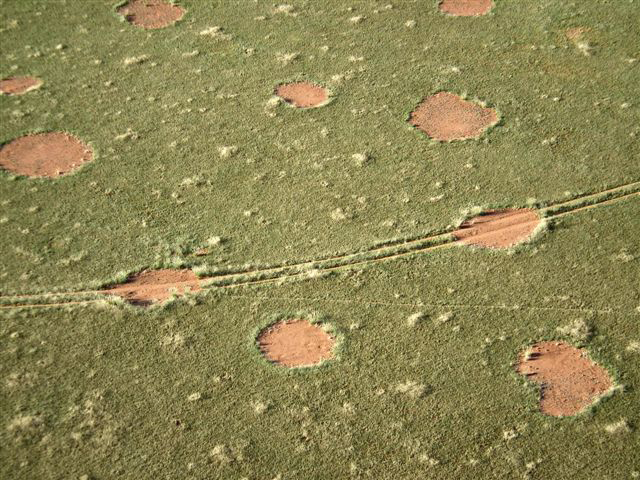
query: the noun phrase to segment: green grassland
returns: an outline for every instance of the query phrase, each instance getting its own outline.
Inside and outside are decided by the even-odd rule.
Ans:
[[[114,11],[114,1],[0,1],[0,76],[32,74],[45,80],[42,87],[21,97],[0,96],[0,144],[32,131],[69,131],[92,146],[95,160],[61,179],[30,179],[0,172],[0,291],[2,295],[89,289],[145,267],[190,266],[205,271],[309,260],[366,249],[381,242],[448,230],[472,207],[544,205],[640,180],[638,49],[639,2],[630,0],[569,2],[498,0],[491,14],[473,19],[441,16],[432,0],[387,2],[295,1],[288,15],[264,1],[180,1],[188,12],[175,26],[149,32],[127,24]],[[508,252],[454,247],[343,270],[311,279],[205,291],[158,308],[144,309],[115,303],[42,309],[0,310],[0,477],[26,479],[188,478],[199,479],[353,479],[480,478],[626,479],[640,477],[640,351],[640,200],[637,195],[558,218],[530,243]],[[574,418],[550,418],[538,412],[538,390],[514,372],[518,353],[538,340],[560,338],[582,346],[611,373],[618,388],[593,408]],[[266,363],[255,350],[255,330],[270,319],[293,312],[321,317],[343,337],[338,358],[320,367],[291,372]],[[500,111],[501,123],[478,140],[435,143],[405,121],[421,99],[442,89],[483,101]],[[329,87],[334,99],[322,108],[301,111],[272,101],[275,84],[304,79]],[[590,333],[575,339],[557,330],[580,320]],[[582,49],[565,37],[565,30],[585,26]],[[206,257],[192,254],[214,237]],[[412,327],[406,320],[420,311],[425,315]],[[217,25],[218,35],[200,34]]]

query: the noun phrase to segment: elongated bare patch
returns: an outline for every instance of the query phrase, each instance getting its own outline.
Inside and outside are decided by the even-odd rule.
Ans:
[[[92,160],[93,154],[90,148],[74,136],[63,132],[49,132],[20,137],[2,146],[0,150],[0,167],[14,173],[31,177],[56,177],[70,172],[87,162]]]
[[[606,370],[589,359],[586,351],[572,346],[563,342],[539,342],[526,351],[520,354],[517,372],[526,376],[530,380],[541,384],[540,408],[543,413],[554,416],[564,416],[575,415],[591,405],[601,396],[611,389],[613,385],[611,378]]]
[[[132,304],[146,306],[167,300],[174,293],[182,295],[189,291],[196,291],[200,290],[200,286],[198,278],[190,269],[159,269],[157,270],[149,270],[133,275],[123,284],[113,286],[103,291],[106,293],[117,295],[125,299]]]
[[[443,13],[455,16],[478,16],[487,14],[493,7],[493,0],[442,0],[439,5],[439,10]]]
[[[278,322],[262,331],[257,338],[259,349],[268,360],[282,366],[293,367],[311,366],[333,357],[332,350],[336,340],[319,326],[302,319],[297,319]]]
[[[440,141],[465,140],[463,139],[477,138],[488,128],[496,124],[499,120],[497,112],[493,108],[483,107],[473,102],[467,101],[454,94],[446,92],[440,92],[427,98],[411,113],[409,121],[412,125],[425,133],[430,137]]]
[[[540,223],[540,218],[534,210],[528,209],[504,209],[488,211],[463,223],[453,234],[456,239],[466,244],[494,248],[507,248],[515,245],[527,239]]]
[[[38,88],[43,84],[42,80],[36,77],[30,76],[17,76],[15,77],[10,77],[0,80],[0,93],[8,95],[21,95]]]
[[[323,87],[307,82],[295,82],[297,83],[282,84],[276,87],[275,93],[286,102],[298,108],[311,108],[324,105],[329,99],[328,91]]]
[[[147,29],[155,29],[164,28],[173,24],[182,18],[186,10],[179,6],[175,5],[163,0],[131,0],[117,9],[117,12],[125,17],[131,24]]]

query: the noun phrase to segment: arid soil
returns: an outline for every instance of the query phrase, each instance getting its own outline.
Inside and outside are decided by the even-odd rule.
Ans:
[[[118,8],[117,12],[125,17],[131,23],[137,26],[147,29],[157,29],[166,27],[171,25],[182,18],[186,10],[181,7],[162,0],[130,0],[128,3]]]
[[[564,342],[549,341],[538,343],[520,355],[517,371],[532,381],[541,384],[540,408],[543,413],[554,416],[568,416],[577,414],[589,406],[600,396],[607,392],[613,386],[612,381],[607,371],[602,367],[590,360],[585,350],[576,348]]]
[[[584,33],[585,33],[591,30],[590,29],[585,27],[575,27],[565,30],[565,37],[568,39],[573,41],[578,40],[582,37]]]
[[[505,209],[488,211],[463,223],[453,234],[456,239],[466,244],[494,248],[507,248],[515,245],[527,239],[540,223],[540,218],[534,210],[526,209]]]
[[[455,16],[477,16],[486,14],[493,8],[493,0],[442,0],[439,5],[439,10],[444,13]]]
[[[0,167],[14,173],[31,177],[49,177],[53,178],[70,172],[87,162],[92,160],[93,154],[90,148],[72,135],[62,132],[51,132],[29,135],[20,137],[2,146],[0,150]]]
[[[296,83],[284,84],[277,86],[275,93],[285,101],[298,108],[310,108],[323,105],[328,99],[329,95],[325,88],[306,82],[298,82]]]
[[[189,291],[195,292],[200,290],[200,286],[198,278],[191,270],[187,269],[173,270],[175,269],[159,269],[157,270],[147,270],[132,276],[123,284],[113,286],[105,290],[104,293],[115,294],[125,299],[129,302],[136,305],[146,306],[166,300],[174,293],[179,294],[183,294]]]
[[[35,89],[39,88],[42,84],[42,80],[32,76],[18,76],[16,77],[10,77],[0,80],[0,92],[9,95],[21,95]]]
[[[306,320],[299,319],[280,322],[267,328],[261,332],[257,339],[259,348],[268,360],[283,366],[290,367],[312,366],[333,357],[332,349],[336,340],[318,326],[313,324]]]
[[[491,108],[486,108],[472,102],[464,100],[458,96],[447,92],[440,92],[427,98],[411,113],[409,122],[432,138],[441,141],[461,140],[479,137],[486,129],[496,124],[499,119],[496,111]]]

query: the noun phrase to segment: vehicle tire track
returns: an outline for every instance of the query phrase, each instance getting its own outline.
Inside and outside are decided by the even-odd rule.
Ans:
[[[444,232],[409,239],[380,242],[374,247],[369,249],[289,264],[283,264],[251,269],[227,269],[223,271],[213,272],[200,278],[203,289],[240,287],[251,285],[259,285],[303,278],[310,278],[332,272],[349,269],[427,252],[462,244],[453,236],[454,228]],[[629,183],[591,194],[584,195],[536,209],[542,221],[551,220],[605,205],[609,205],[627,199],[640,196],[640,181]],[[93,303],[105,300],[112,290],[104,289],[8,295],[0,296],[0,309],[48,307]],[[175,282],[170,284],[158,284],[158,288],[180,287],[184,282]],[[65,300],[65,297],[83,296],[92,297],[85,300]],[[490,233],[501,231],[497,229]],[[503,228],[513,227],[509,225]]]

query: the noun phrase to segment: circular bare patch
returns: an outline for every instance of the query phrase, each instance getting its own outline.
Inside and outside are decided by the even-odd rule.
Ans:
[[[440,92],[427,98],[411,113],[409,121],[412,125],[426,133],[430,137],[440,141],[465,140],[463,139],[477,138],[488,128],[496,124],[499,119],[496,111],[491,108],[486,108],[472,102],[464,100],[458,96],[447,92]]]
[[[439,5],[439,10],[443,13],[455,16],[477,16],[487,14],[493,7],[493,0],[442,0]]]
[[[463,223],[453,234],[456,239],[466,244],[494,248],[507,248],[515,245],[527,239],[540,223],[540,218],[534,210],[528,209],[504,209],[488,211]]]
[[[39,88],[43,82],[39,78],[31,76],[19,76],[15,77],[10,77],[0,80],[0,91],[2,94],[13,95],[21,95],[35,89]]]
[[[131,276],[125,283],[113,286],[103,292],[105,293],[114,294],[123,298],[132,304],[146,306],[169,299],[173,292],[179,295],[183,295],[189,291],[200,291],[200,286],[198,278],[190,269],[183,269],[178,270],[170,269],[159,269],[157,270],[148,270]]]
[[[182,18],[186,10],[179,6],[175,5],[163,0],[132,0],[117,9],[117,12],[125,17],[127,21],[137,26],[147,29],[157,29],[166,27],[171,25]]]
[[[50,132],[24,136],[16,139],[0,147],[0,167],[11,172],[32,177],[56,177],[72,171],[84,163],[92,160],[93,154],[90,148],[72,135],[61,132]]]
[[[534,345],[528,350],[520,354],[517,372],[537,383],[541,384],[540,408],[543,413],[554,416],[565,416],[577,414],[589,406],[599,397],[608,391],[612,386],[611,378],[606,370],[589,359],[586,350],[576,348],[564,342],[541,342]]]
[[[298,108],[310,108],[322,106],[328,101],[329,95],[327,90],[323,87],[306,82],[296,82],[296,83],[278,85],[274,93],[288,103]]]
[[[332,349],[335,343],[335,339],[318,326],[306,320],[299,319],[282,321],[264,329],[257,338],[259,349],[267,359],[279,365],[290,367],[312,366],[333,357]]]

